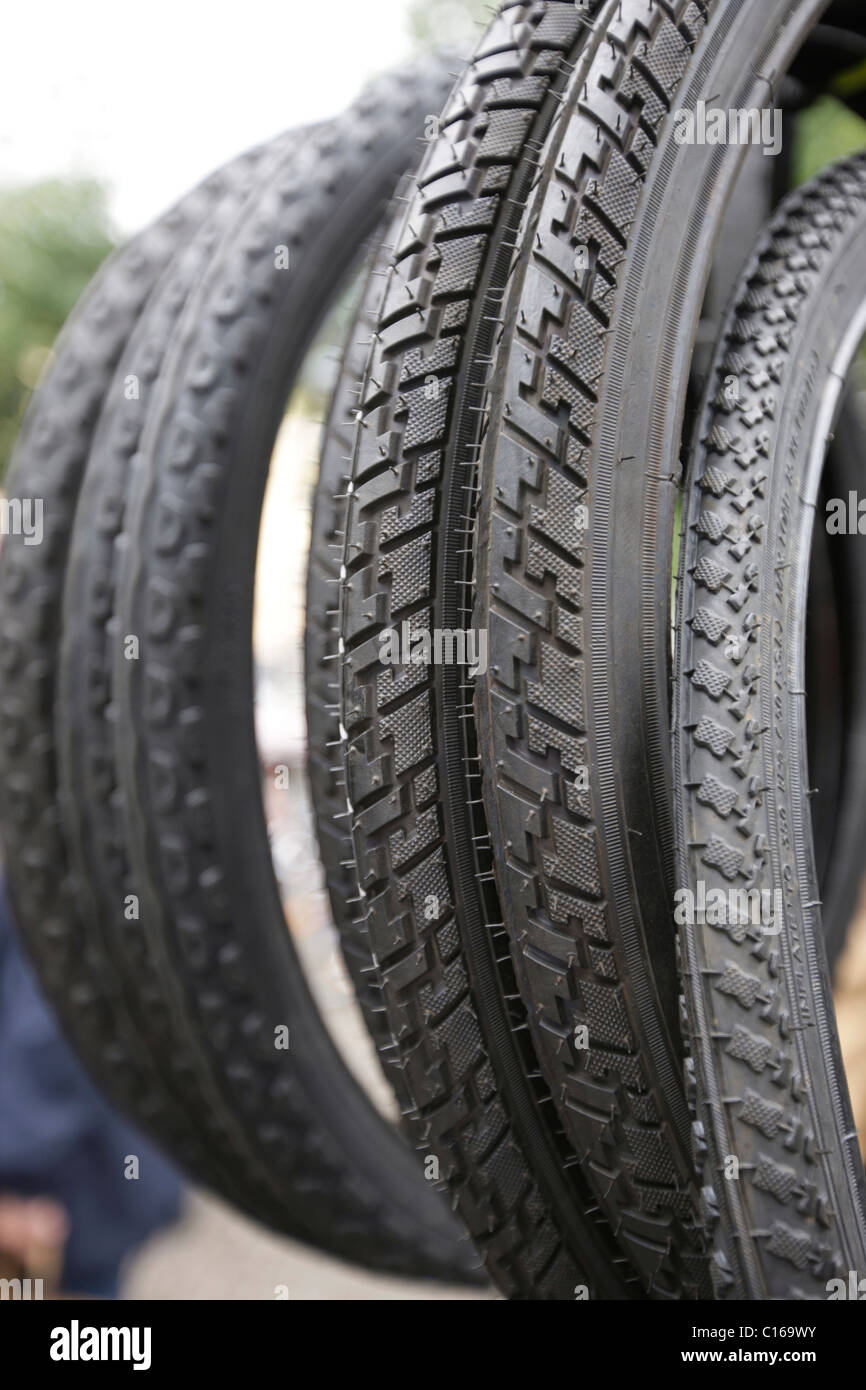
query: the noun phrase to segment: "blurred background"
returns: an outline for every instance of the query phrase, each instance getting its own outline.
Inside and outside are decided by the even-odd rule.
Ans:
[[[49,360],[56,333],[94,272],[111,249],[145,226],[215,167],[284,129],[339,114],[371,78],[428,48],[447,46],[468,55],[490,10],[484,0],[333,0],[324,5],[285,4],[285,0],[244,0],[243,5],[218,7],[200,0],[154,0],[145,8],[87,0],[73,6],[53,0],[38,6],[17,6],[3,16],[6,59],[0,89],[0,481],[30,393]],[[269,799],[273,850],[289,923],[307,968],[313,989],[348,1062],[381,1108],[390,1114],[391,1100],[372,1053],[345,976],[317,874],[312,826],[305,792],[301,653],[304,555],[318,435],[351,302],[348,292],[319,335],[293,393],[275,452],[261,540],[255,643],[260,696],[257,717],[263,770],[285,763],[291,771],[293,796]],[[121,1296],[164,1299],[221,1298],[273,1299],[285,1287],[293,1298],[442,1298],[450,1291],[369,1276],[256,1228],[212,1197],[184,1191],[177,1220],[169,1202],[160,1228],[143,1243],[131,1237],[116,1287]],[[794,171],[798,182],[835,157],[865,146],[866,125],[829,97],[797,119]],[[866,967],[852,974],[852,1010],[860,1015],[866,994]],[[4,1181],[0,1171],[0,1244],[2,1248]]]
[[[289,127],[339,114],[368,80],[410,56],[439,45],[469,54],[491,6],[481,0],[330,0],[326,7],[255,0],[219,12],[202,0],[153,0],[145,12],[95,0],[72,6],[53,0],[44,5],[14,7],[4,16],[4,43],[8,56],[0,89],[0,475],[5,466],[22,412],[62,321],[109,249],[145,226],[205,175],[245,149]],[[827,97],[798,122],[797,178],[805,178],[830,159],[862,147],[863,124],[837,101]]]
[[[4,46],[8,56],[0,86],[0,475],[5,467],[22,411],[62,322],[97,266],[114,245],[140,230],[209,173],[240,152],[288,128],[337,116],[372,77],[433,46],[448,46],[469,54],[489,7],[481,0],[330,0],[326,6],[255,0],[222,9],[200,0],[154,0],[144,11],[95,0],[72,6],[53,0],[37,7],[15,6],[4,17]]]

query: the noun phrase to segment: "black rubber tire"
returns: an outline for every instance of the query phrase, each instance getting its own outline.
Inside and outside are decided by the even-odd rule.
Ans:
[[[220,531],[214,476],[220,462],[248,479],[251,495],[263,485],[279,415],[311,335],[416,149],[416,130],[443,97],[443,71],[435,65],[381,81],[331,126],[273,148],[255,184],[205,225],[183,227],[177,256],[136,319],[126,320],[122,360],[113,359],[99,380],[105,402],[96,434],[97,392],[83,455],[92,450],[76,514],[65,595],[59,697],[51,692],[33,754],[54,740],[52,716],[58,723],[60,793],[73,867],[74,898],[57,913],[66,937],[78,939],[82,975],[96,1020],[74,1039],[101,1082],[122,1047],[149,1073],[148,1103],[121,1078],[113,1093],[197,1176],[270,1225],[365,1265],[405,1275],[477,1281],[477,1257],[399,1137],[381,1120],[341,1063],[312,1004],[285,927],[268,852],[253,739],[251,685],[244,732],[237,702],[231,708],[236,725],[220,752],[244,764],[244,818],[209,780],[201,753],[211,707],[226,694],[217,677],[196,706],[193,685],[205,666],[187,667],[192,632],[186,624],[170,661],[181,706],[172,729],[153,702],[153,686],[170,634],[148,628],[154,589],[147,589],[138,627],[118,607],[117,577],[139,559],[129,554],[128,489],[137,494],[136,517],[146,514],[165,428],[200,417],[210,429],[221,410],[213,452],[177,497],[171,483],[183,475],[175,449],[168,480],[159,475],[159,564],[183,566],[185,594],[199,619],[208,607],[194,586],[207,573],[206,530]],[[237,596],[252,587],[259,511],[246,509],[249,537],[235,547],[239,564],[253,555],[244,581],[213,586],[214,620],[203,642],[239,670],[239,688],[251,679],[251,643]],[[142,724],[128,725],[118,707],[115,659],[123,676],[142,668],[147,685]],[[66,960],[52,932],[36,931],[35,947],[46,983],[59,1003]],[[54,643],[66,551],[66,515],[50,590],[37,593],[50,607]],[[255,425],[224,408],[238,382],[264,410]],[[124,662],[124,636],[141,631],[140,663]],[[256,859],[237,898],[232,874],[247,852]],[[213,842],[206,841],[210,800],[225,812]],[[55,492],[73,499],[81,469],[55,482]],[[257,957],[262,977],[245,982],[260,937],[270,938]],[[291,1051],[276,1051],[273,1029],[289,1027]],[[59,429],[71,407],[62,393],[51,419]],[[28,660],[52,671],[52,649],[41,648]],[[275,250],[288,245],[292,271],[277,269]],[[63,842],[47,876],[65,877]],[[53,758],[42,801],[53,807]],[[133,771],[125,785],[114,769],[125,758]],[[229,610],[237,624],[228,635],[220,619]],[[180,504],[167,530],[169,496]],[[129,400],[123,387],[134,377],[138,394]],[[181,880],[185,867],[198,871],[191,886]],[[171,768],[160,756],[173,736]],[[202,532],[190,549],[186,524]],[[249,469],[233,467],[241,449]],[[139,919],[124,909],[137,899]],[[223,860],[221,834],[232,842]]]
[[[505,5],[444,118],[441,138],[424,161],[380,303],[378,340],[368,362],[355,455],[341,619],[347,778],[357,862],[395,1047],[417,1107],[415,1125],[439,1157],[495,1278],[507,1292],[561,1297],[569,1275],[537,1283],[517,1205],[488,1172],[497,1139],[515,1140],[568,1259],[576,1254],[575,1219],[605,1216],[648,1291],[661,1298],[709,1294],[681,1070],[676,975],[670,917],[673,865],[667,684],[676,467],[692,349],[715,237],[743,149],[676,146],[669,111],[711,90],[723,106],[760,106],[767,94],[755,71],[781,76],[824,7],[819,3],[613,1],[583,10],[584,36],[574,34],[572,4]],[[491,688],[479,690],[476,749],[464,669],[446,665],[404,671],[401,682],[383,683],[378,634],[402,622],[454,631],[472,623],[471,532],[480,497],[477,630],[490,631]],[[528,78],[554,35],[564,56],[543,99],[534,96]],[[584,734],[589,747],[590,794],[576,794],[564,772],[580,765]],[[588,547],[568,532],[585,489],[590,513]],[[568,1167],[571,1215],[549,1167],[554,1151]],[[574,245],[592,242],[591,271],[574,276]],[[570,314],[579,360],[553,341]],[[588,1056],[571,1049],[574,1023],[589,1024]],[[506,1255],[480,1235],[484,1223],[507,1234]],[[527,703],[547,713],[544,733],[524,722]],[[576,1256],[591,1280],[596,1266],[588,1247]],[[439,400],[425,396],[424,377],[440,378]],[[488,823],[480,811],[479,750]],[[540,669],[542,645],[552,652],[549,674]],[[592,624],[583,647],[582,609]]]
[[[30,401],[5,482],[9,496],[35,496],[43,501],[44,540],[37,546],[26,546],[22,536],[9,534],[0,553],[0,819],[9,893],[19,931],[70,1040],[114,1103],[143,1122],[189,1170],[197,1172],[202,1143],[192,1134],[183,1113],[170,1105],[145,1046],[125,1027],[103,947],[90,930],[81,896],[83,884],[70,873],[69,856],[59,814],[55,731],[57,654],[69,539],[80,488],[104,400],[129,337],[177,249],[245,185],[268,156],[264,146],[212,176],[161,219],[108,259],[71,315],[55,345],[52,364]]]
[[[822,898],[822,917],[831,968],[844,948],[864,875],[862,844],[866,841],[866,607],[857,597],[866,592],[866,552],[855,539],[829,538],[822,528],[816,528],[810,567],[806,657],[807,721],[816,863]],[[723,318],[758,236],[776,203],[790,191],[792,131],[786,110],[785,142],[782,160],[767,160],[758,149],[748,150],[720,230],[691,366],[692,413],[697,410],[711,366]],[[842,406],[825,468],[824,484],[829,496],[845,496],[861,482],[866,430],[860,414],[848,400]],[[804,50],[802,66],[809,69],[815,38],[813,31]]]
[[[744,155],[684,157],[672,134],[668,110],[692,104],[700,82],[722,108],[760,106],[754,71],[781,74],[819,9],[724,4],[662,7],[649,27],[644,6],[615,7],[596,67],[573,97],[573,114],[560,140],[543,149],[538,192],[521,234],[532,250],[514,268],[486,405],[490,424],[481,455],[476,626],[490,632],[490,667],[477,686],[476,706],[489,821],[512,952],[539,1057],[573,1148],[585,1160],[588,1179],[652,1293],[707,1294],[696,1268],[701,1222],[690,1154],[688,1114],[682,1084],[669,890],[672,859],[666,702],[672,530],[683,397],[704,275],[732,177]],[[762,55],[748,75],[729,58],[735,49]],[[589,269],[575,275],[573,246],[589,245]],[[762,57],[782,41],[790,46],[765,65]]]
[[[805,666],[806,599],[815,508],[828,439],[839,407],[839,387],[866,327],[866,158],[861,156],[826,171],[786,200],[761,238],[742,278],[719,343],[685,485],[674,694],[674,768],[678,885],[682,888],[779,890],[783,913],[774,933],[721,912],[728,921],[681,924],[679,938],[704,1207],[713,1230],[714,1280],[718,1297],[823,1299],[833,1290],[829,1280],[866,1272],[866,1224],[863,1173],[835,1028],[814,861],[806,769]],[[739,400],[733,405],[720,388],[731,373],[739,380]]]
[[[363,296],[349,327],[340,360],[339,374],[321,439],[318,474],[312,502],[311,537],[306,578],[304,666],[309,784],[319,852],[334,920],[339,929],[343,956],[368,1030],[389,1080],[397,1084],[400,1109],[405,1109],[409,1099],[386,1062],[390,1031],[372,946],[362,912],[359,916],[357,880],[347,809],[346,788],[340,752],[340,721],[338,649],[339,631],[339,588],[345,530],[352,444],[358,400],[358,385],[375,325]],[[365,283],[385,269],[387,255],[376,237],[377,250],[361,278]],[[382,229],[382,238],[387,244],[393,218],[388,217]]]
[[[822,922],[830,967],[834,967],[844,949],[864,877],[863,846],[866,841],[866,603],[866,553],[857,536],[827,536],[824,528],[816,527],[810,566],[806,650],[807,729],[815,858],[822,903]],[[860,411],[850,399],[843,402],[822,478],[822,497],[844,497],[861,487],[866,446],[866,427]]]
[[[825,897],[827,886],[833,886],[829,874],[833,843],[836,833],[844,762],[845,728],[843,705],[843,680],[841,667],[843,644],[841,629],[844,618],[839,606],[833,567],[833,549],[823,527],[816,527],[813,538],[806,620],[807,630],[806,647],[807,730],[808,758],[812,791],[816,799],[813,809],[813,843],[817,877]],[[842,495],[833,487],[829,495]]]
[[[419,1163],[354,1082],[321,1024],[287,934],[267,841],[253,722],[251,623],[259,518],[273,443],[293,377],[328,303],[353,265],[414,149],[422,118],[442,100],[443,72],[424,67],[370,91],[294,163],[277,170],[255,208],[244,211],[188,297],[141,431],[142,465],[132,478],[116,576],[116,630],[111,634],[117,719],[114,738],[131,866],[141,891],[142,923],[168,995],[174,1034],[163,1060],[182,1052],[200,1089],[210,1088],[209,1109],[236,1123],[250,1173],[259,1172],[276,1196],[282,1220],[328,1249],[382,1269],[452,1278],[477,1276],[477,1259],[438,1194],[422,1185]],[[141,660],[125,661],[124,636],[140,636]],[[291,1053],[274,1050],[275,1030],[290,1028]],[[274,247],[289,246],[291,270],[274,267]]]
[[[389,1059],[415,1104],[406,1118],[420,1145],[437,1158],[456,1204],[499,1287],[512,1298],[639,1297],[640,1289],[591,1202],[570,1156],[545,1119],[550,1100],[529,1049],[515,986],[502,983],[496,959],[507,969],[505,938],[488,867],[473,857],[472,831],[453,819],[447,800],[451,776],[465,812],[478,795],[467,791],[462,751],[452,738],[456,727],[469,728],[466,693],[450,691],[451,736],[443,732],[432,670],[418,665],[386,671],[380,662],[379,632],[410,617],[414,626],[449,626],[431,615],[455,595],[454,581],[435,567],[440,508],[445,505],[442,448],[449,411],[447,394],[458,362],[470,373],[484,372],[476,326],[489,279],[533,179],[533,152],[554,121],[571,59],[580,62],[588,20],[564,4],[504,4],[442,116],[440,137],[425,158],[415,191],[392,238],[397,248],[387,275],[370,279],[366,311],[378,327],[361,384],[345,543],[340,631],[347,794],[365,927],[376,959],[390,1033]],[[477,949],[464,955],[467,930],[473,932]]]

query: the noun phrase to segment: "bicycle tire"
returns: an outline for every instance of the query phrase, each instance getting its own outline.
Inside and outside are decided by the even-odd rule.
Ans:
[[[25,548],[23,535],[9,534],[0,554],[0,664],[4,673],[0,701],[0,815],[9,895],[18,929],[42,984],[78,1054],[89,1061],[103,1089],[122,1110],[146,1116],[148,1129],[165,1140],[188,1167],[195,1168],[199,1148],[180,1115],[163,1115],[164,1101],[145,1052],[131,1046],[114,1012],[113,991],[93,989],[92,969],[98,979],[105,957],[84,934],[59,815],[54,721],[56,700],[55,668],[68,540],[81,483],[103,401],[128,338],[180,242],[197,229],[265,155],[263,147],[211,177],[145,231],[108,258],[69,317],[55,345],[50,366],[30,401],[8,471],[8,496],[38,496],[43,506],[43,544]]]
[[[748,888],[778,892],[773,921],[746,924],[728,912],[718,924],[685,923],[679,935],[706,1209],[714,1225],[714,1269],[718,1297],[827,1298],[832,1280],[866,1268],[864,1181],[836,1033],[820,917],[806,778],[804,659],[805,605],[813,514],[838,388],[866,326],[861,281],[866,257],[866,160],[859,157],[824,171],[783,203],[749,261],[717,349],[716,366],[696,436],[684,500],[675,690],[674,755],[679,884],[723,888],[748,877]],[[719,395],[720,374],[734,372],[741,386],[736,412]],[[743,837],[730,844],[733,814]]]
[[[358,1178],[357,1155],[331,1140],[327,1163],[318,1161],[322,1139],[316,1114],[297,1106],[282,1156],[284,1187],[287,1153],[296,1159],[296,1190],[288,1204],[262,1164],[251,1163],[243,1126],[202,1082],[187,1041],[181,1046],[163,971],[156,970],[152,944],[139,938],[120,910],[138,879],[130,878],[114,770],[105,735],[114,713],[106,653],[115,637],[113,551],[118,535],[123,546],[125,487],[166,346],[197,277],[232,225],[243,232],[243,195],[205,226],[185,225],[173,245],[182,247],[138,317],[117,325],[117,341],[126,349],[120,366],[92,382],[94,400],[106,396],[97,432],[82,452],[90,452],[85,487],[78,502],[66,588],[60,683],[64,698],[57,708],[62,807],[73,861],[73,905],[64,909],[63,930],[76,936],[76,961],[96,1025],[75,1040],[103,1086],[113,1057],[124,1047],[149,1074],[148,1093],[135,1092],[125,1077],[112,1093],[194,1175],[267,1224],[374,1267],[419,1277],[474,1281],[476,1261],[447,1211],[415,1172],[409,1195],[410,1160],[384,1125],[376,1129],[383,1169],[378,1193]],[[336,162],[324,127],[306,133],[309,152],[291,153],[285,136],[269,149],[265,182],[286,165],[320,159],[319,180],[349,164],[355,185],[364,182],[364,159],[379,160],[368,190],[369,215],[378,214],[389,189],[383,189],[389,159],[394,173],[413,153],[407,106],[423,101],[432,87],[413,69],[414,92],[408,100],[396,80],[386,79],[366,94],[342,121],[343,166]],[[62,1011],[69,986],[68,964],[52,934],[36,939],[44,979]],[[65,565],[68,517],[58,531],[60,565],[49,599],[58,605]],[[137,407],[125,406],[123,387],[134,367],[141,386]],[[65,424],[71,408],[65,384],[53,406],[55,428]],[[326,1051],[325,1080],[346,1092],[346,1079]],[[331,1181],[328,1217],[310,1208],[309,1191],[327,1192]],[[81,474],[66,472],[55,491],[72,500]],[[321,306],[329,299],[331,281],[323,276],[318,289]],[[51,808],[58,789],[50,784],[42,790],[44,805]],[[297,179],[297,225],[304,223],[304,201]],[[397,1174],[397,1202],[385,1175],[391,1165]],[[38,659],[51,670],[53,651],[48,643]],[[33,749],[55,737],[42,725]],[[352,247],[364,231],[343,229]],[[50,862],[56,876],[65,860],[57,854]],[[315,1015],[306,1021],[311,1030],[324,1027]],[[367,1132],[362,1124],[352,1137],[354,1146]],[[38,600],[45,605],[47,589],[37,586]],[[92,434],[98,412],[96,404],[89,422]],[[52,643],[56,637],[56,616],[52,611]]]
[[[584,37],[571,45],[548,128],[529,130],[522,112],[505,113],[498,128],[476,116],[485,83],[509,74],[509,50],[531,55],[534,26],[568,25],[570,5],[504,6],[423,164],[381,304],[357,432],[341,619],[346,770],[357,860],[397,1055],[415,1101],[419,1131],[442,1158],[458,1205],[476,1206],[479,1189],[499,1216],[486,1174],[468,1150],[474,1126],[481,1134],[485,1108],[466,1084],[474,1068],[490,1065],[507,1115],[533,1090],[538,1125],[518,1132],[530,1169],[547,1174],[545,1144],[568,1154],[578,1213],[596,1209],[653,1296],[703,1296],[709,1289],[679,1058],[676,978],[669,924],[672,851],[668,720],[661,707],[667,673],[674,491],[644,482],[676,468],[690,356],[715,233],[742,151],[715,150],[710,161],[674,143],[670,110],[709,89],[736,107],[758,104],[757,80],[731,54],[755,53],[757,69],[780,77],[822,10],[821,3],[752,7],[718,4],[611,3],[583,10]],[[527,989],[522,936],[533,931],[529,897],[552,876],[543,827],[557,797],[553,773],[527,751],[525,811],[539,862],[531,867],[508,846],[527,832],[516,808],[498,822],[497,753],[490,748],[483,698],[476,701],[480,740],[475,748],[462,670],[443,665],[418,676],[392,708],[380,700],[378,635],[405,615],[432,613],[429,628],[452,631],[473,625],[464,597],[474,581],[466,537],[475,523],[475,449],[481,447],[481,529],[488,500],[508,501],[507,525],[545,507],[539,469],[580,466],[576,442],[566,464],[567,416],[599,415],[590,435],[606,479],[614,476],[608,447],[625,399],[631,428],[655,432],[618,476],[617,535],[625,554],[603,566],[626,586],[627,557],[640,556],[640,582],[631,583],[622,616],[601,582],[591,599],[600,652],[628,640],[630,651],[599,698],[599,722],[616,715],[599,758],[624,764],[629,785],[608,797],[599,835],[608,864],[629,865],[628,895],[656,917],[650,943],[642,921],[617,969],[629,910],[620,900],[595,939],[591,1031],[616,1054],[569,1105],[563,1094],[579,1068],[564,1062],[575,998],[567,953],[555,961],[535,942],[535,985]],[[597,286],[619,299],[616,316],[601,308],[616,347],[582,339],[584,381],[608,358],[600,393],[567,382],[547,416],[535,410],[547,369],[536,340],[561,325],[576,295],[572,233],[583,208],[606,267]],[[513,204],[490,236],[446,257],[448,202],[472,206],[499,151]],[[553,592],[553,563],[526,595],[567,625],[561,636],[574,655],[575,607]],[[534,671],[518,654],[519,625],[490,632],[490,669]],[[503,1268],[492,1253],[487,1264],[503,1289],[528,1291],[519,1257]],[[578,815],[574,862],[558,885],[589,885],[591,855],[580,850]],[[427,922],[409,873],[446,907],[441,921]],[[629,828],[646,837],[641,863],[631,870],[638,835],[625,852],[618,795],[624,797]],[[512,586],[516,541],[503,541],[493,564]],[[563,1211],[548,1175],[540,1185],[560,1234]],[[445,383],[438,403],[424,400],[422,368]],[[380,537],[383,514],[397,513],[401,544]],[[535,458],[527,464],[512,436],[518,416]],[[599,924],[598,893],[588,892],[581,910]],[[529,325],[507,362],[522,305]],[[480,1041],[465,1026],[466,1000],[480,1022]],[[607,481],[597,491],[596,524],[609,504]],[[622,234],[638,204],[646,211],[634,235]],[[632,393],[616,379],[628,353]],[[637,1023],[621,1052],[623,1012]],[[478,811],[480,750],[487,821]],[[524,627],[528,643],[547,626],[533,627],[532,609]],[[488,321],[499,325],[499,342],[484,338]],[[637,641],[635,611],[650,618]],[[561,691],[566,677],[557,666],[550,682]],[[452,1126],[458,1100],[465,1139]],[[662,360],[665,381],[648,391]],[[632,161],[613,157],[627,140]],[[646,965],[659,944],[657,971]]]
[[[420,117],[442,97],[442,68],[416,68],[378,83],[294,159],[283,161],[222,241],[188,295],[141,426],[140,466],[133,472],[115,555],[114,620],[108,655],[117,710],[113,734],[130,865],[141,896],[141,922],[167,999],[172,1030],[158,1045],[164,1067],[180,1056],[191,1080],[189,1105],[200,1091],[247,1157],[236,1181],[243,1189],[256,1173],[272,1194],[267,1219],[345,1257],[391,1272],[478,1281],[477,1258],[402,1140],[374,1109],[341,1060],[316,1011],[287,934],[266,834],[254,734],[251,647],[252,600],[259,517],[271,450],[292,379],[331,296],[356,259],[414,149]],[[139,635],[141,660],[126,661],[123,638]],[[281,1057],[272,1040],[288,1027],[291,1050]],[[280,244],[289,249],[289,273],[274,261]],[[160,342],[160,319],[149,329]]]
[[[340,644],[346,785],[362,914],[375,957],[390,1030],[388,1060],[414,1102],[406,1120],[421,1145],[437,1158],[456,1205],[500,1290],[517,1298],[636,1297],[642,1293],[582,1186],[571,1157],[542,1118],[548,1098],[532,1057],[523,1049],[514,988],[510,1003],[495,971],[505,937],[488,872],[472,858],[471,834],[442,814],[449,772],[462,769],[462,750],[433,731],[431,670],[405,663],[388,672],[380,661],[379,633],[404,619],[433,628],[432,612],[454,586],[433,564],[440,499],[441,440],[450,378],[459,360],[479,371],[479,342],[472,325],[478,297],[532,181],[532,151],[554,121],[569,62],[583,63],[587,20],[573,5],[504,4],[440,118],[441,134],[424,157],[414,192],[391,239],[396,247],[387,275],[371,280],[366,293],[376,330],[361,384],[340,593]],[[469,916],[485,957],[468,963],[461,950]],[[464,712],[465,696],[451,692],[451,714]]]

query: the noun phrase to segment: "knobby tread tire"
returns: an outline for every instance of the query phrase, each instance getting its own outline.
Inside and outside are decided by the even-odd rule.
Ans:
[[[278,168],[222,245],[188,298],[142,429],[140,451],[146,466],[134,471],[118,553],[112,657],[117,713],[114,732],[131,866],[141,894],[141,916],[171,1004],[173,1047],[216,1113],[241,1130],[247,1173],[265,1179],[278,1204],[281,1220],[327,1249],[380,1269],[443,1278],[477,1278],[477,1259],[433,1187],[423,1187],[417,1162],[352,1080],[319,1019],[286,932],[265,830],[253,725],[251,623],[258,525],[270,454],[289,386],[329,299],[350,269],[412,152],[419,115],[441,96],[441,77],[414,70],[369,92],[294,159]],[[141,638],[141,660],[127,662],[122,644],[129,633]],[[288,1026],[291,1048],[282,1054],[274,1045],[276,1031]],[[289,249],[288,269],[274,261],[281,244]]]
[[[18,535],[6,537],[0,561],[0,667],[3,673],[0,713],[0,810],[8,886],[17,924],[46,991],[80,1057],[85,1058],[105,1091],[124,1111],[142,1122],[192,1173],[203,1174],[210,1166],[181,1109],[174,1107],[136,1030],[128,1025],[104,944],[82,909],[82,883],[72,874],[59,805],[55,720],[61,605],[70,536],[81,484],[105,396],[130,335],[176,251],[252,174],[267,155],[263,147],[214,175],[147,230],[109,258],[70,317],[55,345],[52,365],[38,387],[22,425],[7,479],[8,495],[42,499],[45,536],[40,546],[27,547]]]
[[[242,1193],[244,1180],[252,1186],[263,1213],[275,1219],[279,1210],[263,1174],[245,1166],[244,1145],[239,1125],[226,1120],[212,1088],[202,1085],[191,1102],[183,1080],[195,1073],[189,1057],[176,1046],[171,1004],[152,941],[142,925],[140,883],[130,864],[124,798],[137,792],[121,786],[114,744],[125,735],[119,727],[112,672],[115,644],[136,634],[119,633],[115,610],[117,570],[128,539],[124,531],[128,495],[134,475],[148,465],[141,451],[142,429],[157,397],[166,358],[189,297],[239,220],[279,173],[298,164],[300,141],[296,135],[276,140],[253,178],[237,184],[212,217],[203,220],[178,247],[130,334],[115,373],[106,390],[77,503],[64,578],[56,699],[57,791],[71,865],[70,880],[89,950],[91,987],[118,999],[122,1024],[136,1039],[138,1052],[152,1059],[192,1132],[205,1138],[214,1176],[228,1175],[230,1193]],[[195,1169],[208,1173],[207,1160]]]
[[[677,623],[674,741],[678,884],[685,889],[779,891],[772,924],[740,921],[730,910],[680,925],[679,941],[690,1052],[686,1075],[695,1108],[696,1158],[702,1173],[704,1207],[714,1235],[714,1284],[718,1298],[827,1298],[830,1280],[866,1269],[863,1175],[834,1025],[811,838],[805,758],[803,629],[810,535],[824,450],[832,424],[819,411],[855,310],[862,310],[866,232],[866,160],[861,156],[827,170],[782,203],[744,271],[719,340],[685,487]],[[739,383],[735,400],[723,388],[732,377]]]
[[[263,1048],[261,1012],[239,965],[243,948],[231,945],[214,889],[220,868],[211,861],[195,885],[223,935],[195,936],[193,914],[178,874],[188,851],[203,853],[207,797],[192,787],[183,803],[185,840],[162,838],[177,907],[180,949],[170,955],[152,923],[153,888],[142,880],[143,860],[130,836],[144,780],[118,778],[130,730],[118,708],[115,657],[134,627],[118,614],[117,580],[129,558],[128,489],[140,488],[149,465],[145,436],[151,420],[173,400],[167,363],[177,362],[179,333],[190,320],[190,302],[210,289],[212,318],[228,336],[212,338],[213,361],[225,349],[236,382],[265,338],[277,279],[275,252],[284,240],[301,260],[326,218],[342,229],[346,256],[354,255],[412,154],[415,123],[441,100],[442,78],[412,70],[405,79],[384,78],[335,125],[273,142],[255,186],[238,189],[208,226],[193,218],[173,232],[165,250],[176,255],[150,299],[143,294],[117,334],[117,350],[98,377],[75,471],[68,469],[50,493],[69,503],[57,525],[59,551],[51,589],[34,582],[38,600],[52,615],[46,646],[29,663],[52,675],[69,524],[88,449],[93,451],[76,517],[63,632],[62,703],[50,692],[30,744],[36,754],[52,743],[52,760],[39,792],[56,835],[52,857],[39,863],[39,890],[56,890],[67,855],[55,809],[52,717],[61,723],[61,797],[75,869],[63,875],[58,917],[64,936],[77,941],[83,1005],[98,1016],[90,1032],[78,1028],[75,1041],[102,1083],[121,1048],[149,1075],[147,1095],[122,1074],[113,1095],[197,1176],[267,1223],[363,1264],[406,1275],[476,1281],[477,1260],[436,1193],[425,1187],[410,1154],[370,1107],[335,1054],[307,995],[296,1019],[283,1003],[278,1023],[297,1023],[309,1040],[307,1053],[276,1054]],[[47,932],[35,944],[49,991],[62,1000],[70,957]],[[148,762],[163,823],[177,804],[181,780],[157,752]],[[299,334],[306,334],[330,300],[335,283],[320,265]],[[187,703],[179,721],[187,767],[201,777],[197,728]],[[344,227],[336,210],[345,194],[354,199],[358,223]],[[202,353],[197,353],[194,402],[208,395]],[[69,399],[62,384],[55,402],[57,429],[69,416]],[[172,531],[161,525],[159,544],[167,549],[184,517],[171,515]],[[309,1058],[331,1100],[319,1107]],[[201,514],[204,495],[199,485],[182,498]],[[288,951],[274,962],[276,970],[301,971]],[[182,563],[200,562],[200,550],[185,546]],[[138,920],[124,910],[133,893],[141,908]],[[258,261],[259,280],[237,274]],[[130,400],[122,388],[132,377],[139,387]],[[32,478],[31,458],[23,452],[22,475]],[[287,369],[288,379],[303,353],[300,343]],[[202,1012],[189,1009],[184,979]],[[342,1100],[347,1123],[333,1122]],[[86,348],[93,323],[81,330]],[[142,640],[142,666],[151,656]]]

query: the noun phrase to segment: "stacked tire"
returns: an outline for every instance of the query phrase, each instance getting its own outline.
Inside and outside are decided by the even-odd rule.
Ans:
[[[7,490],[45,499],[44,544],[9,537],[0,558],[0,818],[13,906],[24,939],[70,1038],[106,1092],[194,1176],[269,1226],[376,1269],[494,1287],[515,1299],[818,1300],[866,1269],[864,1175],[835,1020],[831,978],[859,889],[866,792],[862,686],[866,574],[857,544],[824,525],[825,500],[856,491],[866,418],[855,378],[866,327],[866,155],[835,163],[801,186],[744,143],[683,137],[707,92],[721,112],[770,114],[781,130],[863,56],[866,32],[856,6],[803,0],[504,0],[468,64],[436,61],[383,79],[337,121],[282,137],[228,166],[109,262],[68,324],[23,426]],[[253,603],[260,517],[273,447],[287,398],[318,328],[354,273],[362,280],[321,442],[307,575],[306,698],[310,792],[332,915],[361,1011],[402,1114],[401,1133],[381,1119],[342,1061],[316,1008],[286,927],[268,841],[254,724]]]

